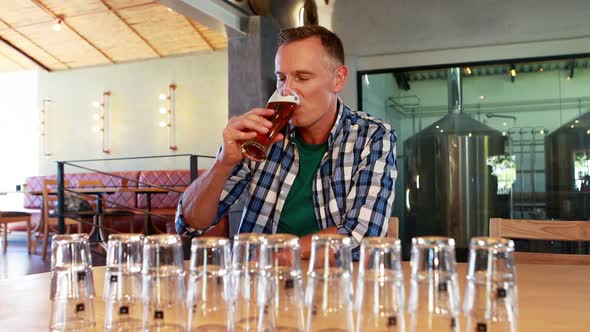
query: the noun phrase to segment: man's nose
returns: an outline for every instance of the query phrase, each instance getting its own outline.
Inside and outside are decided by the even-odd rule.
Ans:
[[[286,78],[281,87],[283,89],[288,89],[293,91],[298,94],[299,94],[299,92],[297,84],[296,84],[294,79],[290,78]]]

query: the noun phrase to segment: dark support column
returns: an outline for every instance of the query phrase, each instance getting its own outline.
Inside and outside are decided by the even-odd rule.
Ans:
[[[190,182],[192,183],[197,178],[198,174],[198,157],[195,155],[190,155],[189,159],[190,163]]]
[[[228,42],[228,75],[229,117],[237,116],[247,112],[252,108],[264,106],[275,88],[276,81],[274,71],[274,60],[278,43],[277,37],[280,31],[279,25],[272,18],[259,16],[249,17],[248,36],[239,38],[231,38]],[[230,210],[229,216],[230,222],[230,237],[234,235],[238,230],[243,207],[242,198]]]
[[[58,219],[58,230],[59,234],[64,234],[65,232],[64,204],[65,203],[64,186],[64,163],[57,161],[57,192],[58,198],[57,203],[56,212]]]
[[[239,38],[229,39],[228,44],[228,77],[229,117],[240,115],[255,107],[265,106],[268,99],[275,88],[274,61],[278,43],[277,38],[280,28],[270,17],[253,16],[249,18],[248,36]]]

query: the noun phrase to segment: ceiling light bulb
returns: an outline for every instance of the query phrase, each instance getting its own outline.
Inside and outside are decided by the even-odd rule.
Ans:
[[[436,125],[437,130],[439,127],[439,125]]]
[[[95,120],[99,120],[100,118],[100,116],[99,115],[95,113],[94,115],[93,113],[93,119]]]
[[[161,114],[165,114],[167,112],[166,108],[162,107],[159,109],[159,111]]]
[[[579,124],[579,120],[578,120],[573,121],[577,124],[578,122]]]
[[[93,132],[98,133],[100,129],[98,126],[94,126],[96,127],[93,127]]]
[[[165,123],[167,122],[161,121],[160,120],[159,126],[163,128],[166,127],[167,124]]]
[[[544,130],[540,130],[540,134],[543,135],[544,135],[545,131]]]
[[[472,133],[468,133],[468,136],[471,137],[472,137]]]
[[[588,129],[586,133],[589,135],[590,135],[590,129]]]
[[[502,136],[506,136],[507,133],[506,132],[502,132]]]
[[[574,128],[575,126],[573,124],[569,127]]]
[[[507,126],[507,123],[505,122],[504,121],[503,126]]]
[[[568,75],[567,80],[571,80],[571,77],[569,76]]]
[[[55,24],[53,24],[52,29],[57,32],[61,30],[62,26],[61,28],[61,24],[63,21],[60,17],[60,20],[59,18]]]
[[[164,94],[160,94],[159,99],[161,100],[165,100],[166,99],[166,95]]]
[[[482,96],[480,96],[480,100],[483,100],[485,98],[482,94]]]
[[[445,131],[442,129],[439,131],[442,133]]]
[[[544,70],[543,66],[542,68],[541,66],[539,69],[540,72],[543,72]]]
[[[99,108],[100,107],[100,103],[98,101],[94,101],[93,103],[92,101],[92,106],[96,108]]]
[[[516,70],[515,69],[511,69],[510,71],[510,75],[513,77],[517,76],[516,75]]]

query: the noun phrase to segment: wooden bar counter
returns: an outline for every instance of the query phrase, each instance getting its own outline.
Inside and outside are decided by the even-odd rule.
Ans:
[[[517,268],[517,282],[519,294],[519,312],[518,326],[520,332],[563,331],[573,332],[590,331],[590,266],[576,266],[562,265],[558,266],[525,264],[519,264]],[[0,281],[0,331],[48,331],[51,306],[49,298],[50,282],[50,273],[42,273],[14,279]],[[94,267],[94,278],[96,291],[95,304],[96,331],[103,331],[104,303],[101,297],[104,279],[104,267]],[[467,264],[458,264],[459,279],[461,284],[461,295],[462,297]],[[409,263],[403,263],[406,292],[408,293]],[[302,266],[307,267],[305,261]]]

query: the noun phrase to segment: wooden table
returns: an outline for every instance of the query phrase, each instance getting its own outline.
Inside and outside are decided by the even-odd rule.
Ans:
[[[82,199],[91,199],[90,195],[96,195],[97,202],[95,215],[98,217],[94,219],[94,224],[92,229],[90,232],[90,238],[92,242],[99,243],[107,242],[102,231],[103,197],[104,194],[112,194],[120,191],[120,188],[110,187],[93,187],[85,188],[65,188],[64,193],[69,193],[74,192],[80,195]],[[43,191],[29,191],[26,193],[43,196]],[[52,195],[57,195],[57,188],[53,188],[48,192]]]
[[[590,266],[571,266],[565,265],[557,266],[522,264],[517,267],[517,279],[519,295],[519,332],[561,331],[578,332],[590,330]],[[51,306],[49,298],[50,282],[49,272],[15,279],[0,281],[0,331],[48,331]],[[103,331],[104,303],[101,297],[104,279],[104,267],[95,267],[94,276],[96,292],[95,305],[96,331]],[[461,295],[463,294],[466,264],[457,264],[461,285]],[[406,292],[408,291],[409,263],[403,262]]]
[[[83,195],[96,195],[97,199],[97,224],[91,233],[95,234],[94,229],[98,228],[99,231],[94,239],[95,241],[102,242],[106,241],[105,237],[102,233],[101,221],[102,211],[102,194],[111,194],[121,192],[132,192],[138,195],[145,194],[146,196],[146,211],[145,232],[147,236],[153,234],[153,226],[151,222],[151,194],[166,194],[172,191],[184,191],[185,187],[176,187],[172,188],[164,187],[141,187],[135,188],[125,187],[90,187],[86,188],[82,187],[74,187],[72,188],[67,188],[66,192],[74,192]],[[43,195],[42,191],[35,190],[25,192],[34,195]],[[57,189],[53,188],[49,193],[53,195],[57,194]]]
[[[151,221],[151,194],[167,194],[168,192],[177,190],[177,189],[157,187],[138,187],[136,188],[126,188],[123,190],[133,192],[139,195],[144,193],[146,196],[146,208],[147,212],[145,218],[146,218],[145,225],[145,231],[146,235],[150,235],[154,233],[153,229],[154,227]],[[179,190],[184,191],[185,187],[178,189]]]

